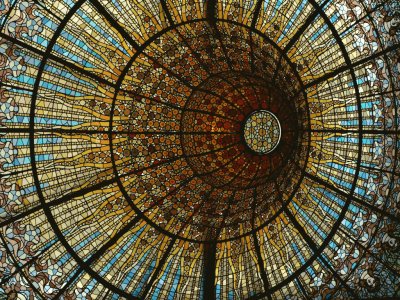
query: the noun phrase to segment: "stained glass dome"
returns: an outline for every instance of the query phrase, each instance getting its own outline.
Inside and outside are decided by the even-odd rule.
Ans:
[[[400,120],[400,5],[398,1],[346,0],[206,0],[0,0],[0,299],[385,299],[400,298]]]

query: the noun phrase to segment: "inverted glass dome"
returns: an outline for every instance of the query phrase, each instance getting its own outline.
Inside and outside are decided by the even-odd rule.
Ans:
[[[400,133],[399,128],[400,98],[400,5],[398,1],[324,0],[285,1],[199,0],[0,0],[0,299],[377,299],[400,298]]]

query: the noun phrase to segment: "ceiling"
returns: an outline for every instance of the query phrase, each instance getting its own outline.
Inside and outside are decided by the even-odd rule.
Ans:
[[[400,72],[400,5],[397,1],[319,0],[290,1],[198,0],[1,0],[0,8],[0,299],[384,299],[400,297],[400,154]]]

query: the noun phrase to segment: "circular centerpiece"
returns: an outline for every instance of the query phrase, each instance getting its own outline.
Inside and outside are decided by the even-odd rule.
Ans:
[[[251,114],[247,119],[244,125],[243,133],[244,139],[247,145],[251,150],[260,154],[266,154],[271,152],[278,146],[281,136],[281,127],[278,119],[272,112],[265,110],[260,110]]]

